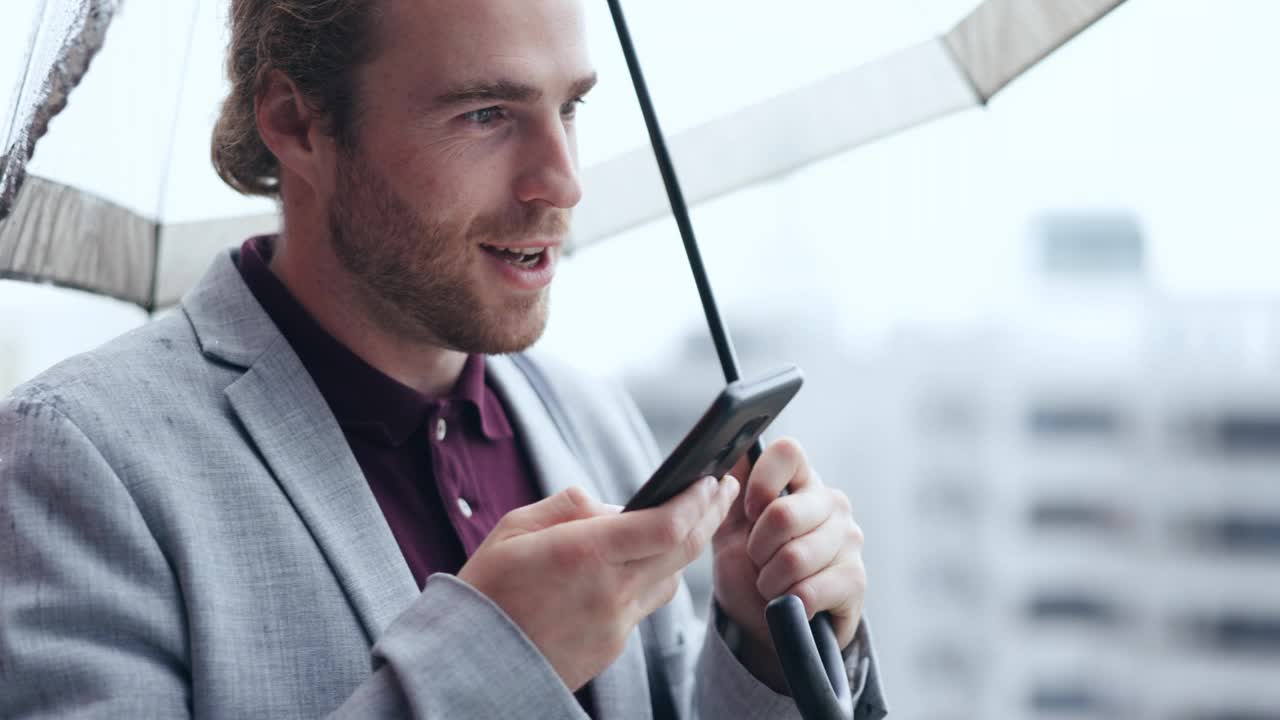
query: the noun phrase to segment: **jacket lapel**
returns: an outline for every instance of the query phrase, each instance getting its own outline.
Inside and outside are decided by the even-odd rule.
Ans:
[[[543,494],[548,496],[577,485],[596,498],[600,497],[599,487],[560,433],[545,406],[519,368],[508,357],[487,357],[487,367],[518,436],[524,440],[524,444]],[[651,718],[650,700],[643,647],[638,629],[633,631],[621,656],[590,684],[598,716],[605,719],[620,718]]]
[[[373,642],[416,597],[418,589],[364,476],[327,405],[288,344],[282,338],[271,346],[239,380],[226,389],[226,394],[239,417],[328,560]]]
[[[207,355],[248,368],[225,392],[230,404],[327,559],[373,643],[418,594],[417,586],[338,424],[301,362],[247,289],[228,255],[223,255],[183,303]]]
[[[550,496],[574,486],[582,488],[594,497],[600,497],[599,488],[561,435],[543,402],[522,372],[509,358],[502,356],[486,357],[486,366],[511,421],[529,456],[543,497]]]

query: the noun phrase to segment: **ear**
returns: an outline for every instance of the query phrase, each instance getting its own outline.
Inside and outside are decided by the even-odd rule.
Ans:
[[[279,70],[269,70],[255,101],[256,122],[260,136],[281,165],[281,179],[287,174],[293,175],[311,187],[313,191],[320,190],[323,184],[325,161],[332,148],[327,147],[329,138],[323,131],[323,122],[308,105],[292,79]]]

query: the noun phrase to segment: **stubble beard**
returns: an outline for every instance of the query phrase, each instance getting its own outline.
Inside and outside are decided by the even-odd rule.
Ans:
[[[527,295],[508,295],[500,301],[485,301],[473,269],[481,261],[479,243],[516,235],[528,237],[535,231],[565,233],[568,223],[567,211],[528,213],[519,219],[497,214],[482,216],[465,227],[460,224],[427,220],[396,193],[390,183],[361,160],[357,152],[349,152],[339,161],[337,185],[328,218],[333,251],[363,297],[372,323],[407,339],[467,353],[500,354],[524,351],[544,333],[549,313],[549,290]]]

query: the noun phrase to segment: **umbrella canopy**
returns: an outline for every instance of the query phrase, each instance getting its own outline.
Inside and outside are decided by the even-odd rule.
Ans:
[[[0,276],[52,282],[120,298],[150,309],[172,304],[202,272],[212,254],[250,234],[278,228],[277,210],[269,200],[240,197],[220,182],[209,163],[209,137],[226,86],[223,74],[227,2],[212,0],[18,0],[6,7],[0,59],[0,90],[11,88],[0,131],[3,159],[0,199]],[[790,4],[783,18],[773,8],[720,1],[681,6],[682,26],[671,27],[671,2],[637,3],[630,18],[691,204],[710,199],[937,117],[980,104],[1122,0],[1065,0],[1049,4],[1010,0],[918,0],[914,3],[805,1]],[[602,77],[613,80],[595,92],[581,136],[586,196],[575,219],[575,246],[582,246],[664,214],[668,207],[604,4],[588,3],[589,32]],[[759,44],[778,32],[811,34],[814,51],[802,57],[771,57]],[[733,16],[737,33],[708,33]],[[661,37],[663,53],[643,52]]]

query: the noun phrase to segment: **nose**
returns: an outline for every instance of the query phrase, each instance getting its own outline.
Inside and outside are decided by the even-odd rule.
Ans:
[[[561,209],[570,209],[577,205],[582,196],[578,169],[576,140],[572,131],[558,116],[553,121],[539,124],[526,139],[526,161],[522,171],[517,178],[515,189],[517,198],[521,203],[544,202]]]

